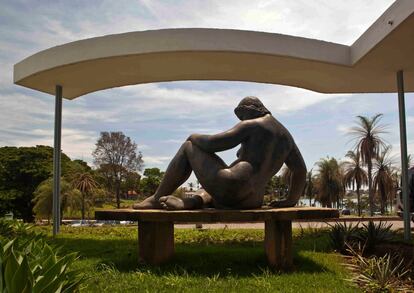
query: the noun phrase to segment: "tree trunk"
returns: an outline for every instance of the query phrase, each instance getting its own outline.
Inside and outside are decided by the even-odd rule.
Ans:
[[[120,180],[117,180],[116,185],[116,198],[117,208],[120,209]]]
[[[384,215],[385,213],[385,206],[386,202],[384,201],[386,201],[385,196],[385,189],[383,185],[381,184],[380,183],[379,189],[380,195],[380,199],[381,203],[380,204],[381,214]]]
[[[85,197],[83,192],[82,191],[82,196],[81,211],[81,220],[83,221],[85,217]]]
[[[374,204],[374,196],[372,186],[372,163],[371,158],[368,162],[368,182],[369,196],[370,214],[372,217],[374,214],[375,207]]]
[[[358,215],[360,218],[361,214],[361,210],[360,195],[360,188],[357,184],[357,201]]]

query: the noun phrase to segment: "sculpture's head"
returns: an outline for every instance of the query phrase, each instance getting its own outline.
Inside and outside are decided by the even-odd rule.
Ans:
[[[248,97],[243,98],[239,104],[235,109],[234,111],[237,117],[241,120],[245,120],[258,118],[266,115],[267,114],[271,114],[271,113],[263,104],[257,97],[252,96],[248,96]]]

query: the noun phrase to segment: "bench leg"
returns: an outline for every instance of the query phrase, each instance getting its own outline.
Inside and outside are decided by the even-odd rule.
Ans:
[[[146,263],[155,265],[163,263],[169,260],[173,256],[174,252],[174,222],[149,222],[139,221],[138,226],[138,235],[139,257],[140,260]]]
[[[292,248],[292,225],[291,221],[281,221],[269,220],[265,222],[265,250],[267,258],[269,265],[278,269],[287,269],[291,268],[293,263]]]

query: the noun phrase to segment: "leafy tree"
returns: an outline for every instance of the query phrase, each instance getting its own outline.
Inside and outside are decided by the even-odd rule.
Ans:
[[[98,188],[98,184],[97,183],[89,172],[85,172],[83,173],[76,173],[72,178],[71,183],[73,187],[74,188],[80,191],[81,195],[81,219],[84,220],[85,218],[86,201],[90,202],[93,201],[93,191]]]
[[[339,164],[335,158],[324,158],[317,162],[318,170],[316,185],[318,190],[317,199],[323,206],[332,207],[332,203],[336,203],[336,207],[339,208],[340,196],[343,190],[343,181],[341,177],[340,168]]]
[[[275,196],[276,197],[280,200],[282,199],[288,194],[289,182],[286,182],[286,178],[285,177],[284,179],[282,175],[275,175],[270,179],[265,188],[265,194],[266,194],[270,195],[273,200]]]
[[[352,188],[352,189],[356,188],[357,197],[358,215],[361,216],[361,202],[360,189],[363,185],[368,183],[368,178],[367,173],[362,166],[361,156],[359,152],[349,151],[345,156],[350,160],[343,163],[345,171],[344,177],[345,181],[345,185]]]
[[[53,164],[53,147],[39,145],[35,147],[0,147],[0,216],[10,211],[12,211],[16,217],[21,218],[25,221],[33,221],[34,218],[32,210],[34,204],[32,201],[34,192],[39,184],[50,177],[53,171],[52,162]],[[61,156],[62,162],[62,175],[64,175],[73,167],[73,163],[63,152]]]
[[[130,137],[125,136],[122,132],[101,132],[100,136],[96,144],[96,148],[92,154],[94,158],[95,165],[100,169],[104,169],[104,173],[106,176],[108,184],[115,192],[117,204],[117,207],[120,208],[120,201],[121,183],[126,177],[129,172],[137,171],[141,170],[143,164],[142,155],[139,151],[137,154],[137,147],[136,143],[132,141]]]
[[[141,176],[139,173],[135,172],[128,172],[121,184],[121,189],[124,194],[127,194],[129,190],[130,191],[133,191],[138,192],[140,187],[140,184]]]
[[[275,195],[276,183],[276,179],[275,177],[277,176],[273,176],[268,182],[265,188],[265,194],[269,194],[269,195],[273,196]]]
[[[392,160],[389,156],[390,146],[386,146],[381,152],[374,163],[374,174],[373,185],[374,189],[379,195],[381,214],[384,214],[387,206],[388,199],[391,199],[393,192],[394,187],[394,183],[392,171],[393,169],[392,164]]]
[[[363,116],[358,116],[357,126],[353,127],[349,133],[356,142],[356,149],[360,154],[363,163],[367,165],[368,177],[368,185],[369,195],[370,211],[371,217],[374,213],[375,208],[374,199],[374,191],[372,183],[373,179],[372,172],[373,164],[373,160],[376,159],[380,151],[381,147],[386,146],[381,136],[381,135],[385,133],[385,127],[379,123],[382,117],[382,114],[377,114],[370,118]]]
[[[144,177],[141,181],[140,185],[140,189],[143,195],[148,196],[154,194],[160,183],[164,175],[164,172],[161,172],[159,168],[146,168],[144,172]]]

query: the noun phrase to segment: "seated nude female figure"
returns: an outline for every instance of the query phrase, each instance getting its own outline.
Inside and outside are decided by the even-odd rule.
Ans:
[[[257,97],[246,97],[239,104],[235,110],[235,114],[242,121],[234,127],[224,132],[214,135],[193,134],[186,140],[170,163],[160,184],[154,195],[139,203],[133,205],[133,209],[199,209],[207,206],[224,209],[252,209],[262,207],[266,184],[280,169],[285,162],[292,173],[288,197],[284,200],[271,202],[273,207],[290,207],[295,205],[302,194],[305,185],[306,167],[303,159],[292,137],[286,128],[272,116]],[[188,179],[193,171],[206,192],[189,198],[181,199],[170,195]],[[238,159],[228,166],[215,153],[233,148],[242,145],[237,154]]]

